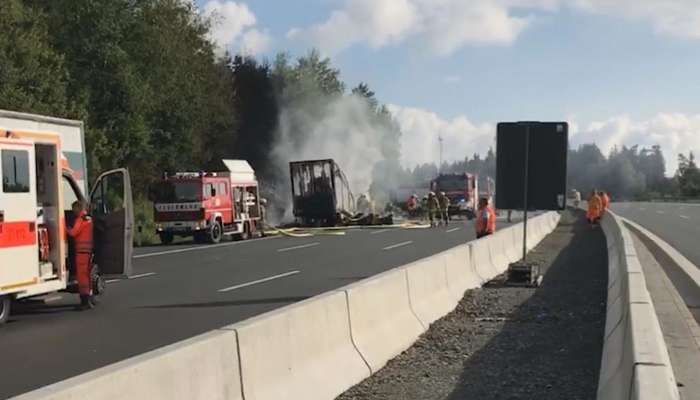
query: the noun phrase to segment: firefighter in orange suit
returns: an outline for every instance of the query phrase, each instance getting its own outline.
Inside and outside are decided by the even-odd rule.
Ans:
[[[477,211],[476,224],[476,235],[477,239],[486,236],[490,235],[494,233],[496,229],[496,214],[494,209],[489,206],[489,202],[487,198],[480,198],[479,202],[479,206]]]
[[[73,238],[74,248],[74,265],[78,284],[81,303],[78,309],[83,310],[94,308],[95,303],[92,294],[90,278],[91,257],[93,250],[93,224],[92,219],[87,213],[85,205],[79,201],[75,201],[72,206],[72,210],[75,217],[75,222],[72,228],[68,229],[68,234]]]
[[[602,209],[602,201],[601,197],[597,193],[597,191],[593,190],[591,196],[588,201],[588,205],[587,218],[589,223],[592,227],[596,225],[601,217]]]

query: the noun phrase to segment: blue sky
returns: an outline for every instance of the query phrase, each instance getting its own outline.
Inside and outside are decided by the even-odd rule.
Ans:
[[[242,49],[262,57],[273,57],[276,52],[288,51],[297,56],[312,47],[319,47],[341,70],[345,81],[352,86],[364,80],[376,91],[380,101],[390,104],[404,131],[404,149],[429,145],[439,134],[446,138],[449,158],[459,158],[491,145],[495,122],[515,120],[569,120],[573,127],[572,144],[595,141],[606,151],[615,144],[661,144],[666,151],[669,171],[675,169],[675,153],[700,149],[700,117],[698,107],[700,88],[700,0],[349,0],[253,1],[197,0],[200,9],[220,16],[218,42],[236,52]],[[411,157],[410,162],[424,162],[434,158],[434,149]]]

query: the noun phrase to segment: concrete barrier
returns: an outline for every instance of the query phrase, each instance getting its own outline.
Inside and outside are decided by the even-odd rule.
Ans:
[[[332,399],[371,374],[369,369],[352,342],[346,293],[342,291],[333,291],[262,315],[225,328],[235,330],[238,335],[243,392],[246,400],[306,399],[313,400]],[[335,370],[339,373],[328,373]]]
[[[377,371],[391,359],[412,345],[432,322],[450,312],[468,289],[477,287],[506,270],[509,262],[520,257],[522,223],[485,238],[471,242],[328,293],[105,367],[14,398],[21,400],[99,400],[132,399],[205,400],[330,399]],[[558,215],[551,213],[532,218],[530,244],[533,248],[551,230]]]
[[[348,298],[352,337],[360,353],[370,366],[372,373],[376,372],[390,360],[412,345],[415,340],[422,334],[425,328],[412,310],[409,298],[407,276],[405,268],[398,268],[345,287]]]
[[[431,257],[414,262],[404,267],[406,271],[408,282],[408,290],[411,307],[415,314],[425,327],[427,327],[436,320],[447,314],[455,307],[457,303],[451,294],[447,284],[448,280],[446,275],[445,256],[440,254],[435,257]]]
[[[491,236],[485,241],[488,243],[492,264],[496,271],[496,276],[504,272],[508,269],[509,261],[507,254],[508,246],[512,245],[505,235],[508,232],[498,232],[498,231]]]
[[[472,261],[471,252],[471,247],[467,244],[463,244],[446,251],[442,254],[445,260],[446,274],[448,288],[452,300],[455,304],[461,300],[466,290],[472,289],[481,286],[482,282],[477,274]]]
[[[606,400],[634,399],[677,400],[679,396],[666,345],[654,307],[652,300],[647,288],[642,268],[637,257],[633,242],[629,232],[614,213],[608,212],[604,215],[601,225],[605,233],[608,250],[609,277],[605,334],[597,398]]]
[[[473,265],[477,275],[481,281],[482,284],[487,282],[498,275],[497,270],[492,261],[490,247],[486,239],[480,239],[470,242],[469,243],[471,256]]]
[[[17,400],[90,400],[140,399],[159,400],[231,400],[242,399],[236,338],[235,331],[216,330],[96,370],[13,398]]]

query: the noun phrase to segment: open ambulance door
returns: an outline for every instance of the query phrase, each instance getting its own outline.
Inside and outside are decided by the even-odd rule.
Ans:
[[[134,219],[130,178],[128,171],[122,168],[109,171],[100,175],[92,187],[90,195],[90,210],[94,223],[94,245],[95,261],[99,268],[102,275],[128,277],[132,272],[133,232]]]

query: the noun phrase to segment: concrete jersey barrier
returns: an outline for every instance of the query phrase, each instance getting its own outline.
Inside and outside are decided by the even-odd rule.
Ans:
[[[320,400],[333,398],[370,375],[369,367],[362,358],[352,342],[345,291],[333,291],[315,297],[224,328],[234,330],[238,337],[243,392],[246,400],[262,400],[297,399]],[[335,370],[341,373],[328,373]]]
[[[13,398],[15,400],[114,400],[118,399],[219,400],[236,400],[243,399],[241,390],[236,335],[234,331],[215,330],[78,376]]]
[[[390,360],[412,345],[415,340],[424,332],[426,328],[417,317],[411,307],[408,289],[407,273],[405,268],[401,267],[364,280],[346,287],[352,336],[360,353],[370,366],[372,373],[376,372]]]
[[[608,248],[609,277],[605,333],[597,398],[601,400],[635,399],[676,400],[679,396],[668,353],[660,326],[630,234],[617,217],[611,212],[605,212],[602,222]]]
[[[157,400],[200,400],[331,399],[378,370],[390,360],[413,344],[432,322],[450,312],[468,289],[478,287],[504,271],[522,248],[522,223],[504,229],[495,235],[460,245],[446,251],[295,304],[168,346],[143,354],[14,398],[18,400],[111,400],[127,398]],[[533,235],[528,241],[533,247],[554,228],[558,213],[546,213],[531,219]]]

